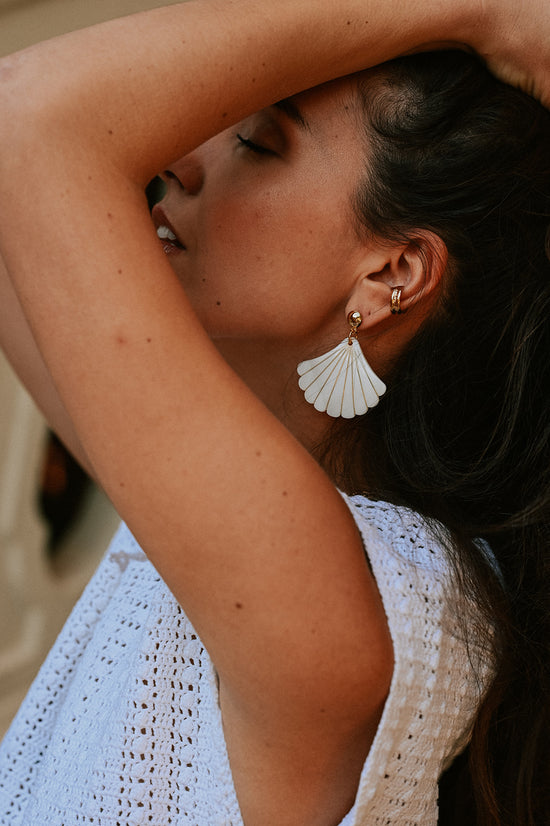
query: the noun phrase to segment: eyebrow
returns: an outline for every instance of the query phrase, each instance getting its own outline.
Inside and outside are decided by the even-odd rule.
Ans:
[[[285,115],[301,129],[305,131],[311,131],[310,125],[296,104],[289,98],[285,98],[275,103],[274,107],[285,114]]]

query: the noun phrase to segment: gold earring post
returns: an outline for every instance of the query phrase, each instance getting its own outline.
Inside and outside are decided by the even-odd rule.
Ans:
[[[347,320],[350,327],[350,331],[348,335],[348,343],[351,345],[353,339],[357,339],[357,328],[361,325],[362,321],[362,317],[359,311],[353,311],[348,314]]]

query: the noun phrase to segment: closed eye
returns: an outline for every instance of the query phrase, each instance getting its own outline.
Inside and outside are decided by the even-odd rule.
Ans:
[[[236,137],[240,144],[244,146],[251,151],[257,154],[263,155],[268,154],[274,154],[273,151],[237,133]]]

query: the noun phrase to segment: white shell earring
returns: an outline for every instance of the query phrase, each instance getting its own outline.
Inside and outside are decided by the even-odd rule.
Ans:
[[[299,385],[304,392],[306,401],[311,404],[320,412],[324,412],[333,417],[351,418],[363,414],[376,405],[386,390],[386,386],[374,372],[368,363],[357,340],[357,330],[362,321],[361,313],[352,311],[347,317],[350,328],[349,334],[340,344],[322,356],[302,362],[297,366],[297,371],[300,376]]]

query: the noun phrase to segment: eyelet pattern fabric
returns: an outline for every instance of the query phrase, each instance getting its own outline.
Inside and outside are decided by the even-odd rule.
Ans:
[[[217,826],[243,826],[224,741],[215,670],[191,623],[125,526],[121,526],[95,575],[66,624],[0,747],[0,826]],[[464,604],[446,564],[444,552],[418,514],[359,497],[344,497],[360,530],[387,614],[396,659],[392,684],[375,739],[365,763],[355,805],[345,819],[346,826],[437,826],[437,777],[466,743],[479,700],[491,676],[486,656],[473,639],[466,642],[460,621],[471,608]]]

